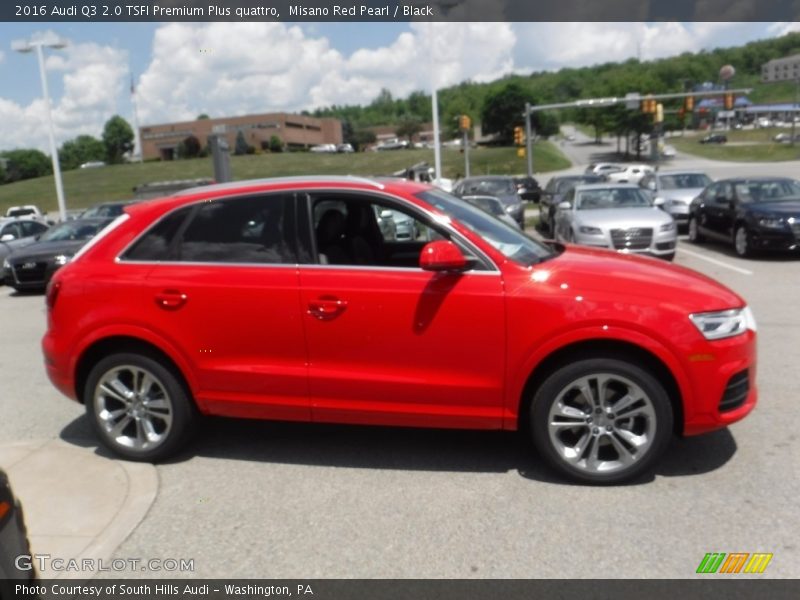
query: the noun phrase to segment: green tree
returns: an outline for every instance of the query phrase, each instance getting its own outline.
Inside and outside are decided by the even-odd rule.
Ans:
[[[419,133],[422,129],[422,121],[417,115],[406,114],[401,118],[399,123],[395,130],[396,135],[400,137],[405,137],[410,143],[413,137]]]
[[[201,143],[197,137],[193,135],[190,135],[182,141],[178,148],[178,157],[184,159],[197,158],[202,153],[202,147]]]
[[[350,143],[353,145],[355,150],[361,150],[367,145],[375,143],[377,138],[374,132],[366,129],[356,129],[353,133]]]
[[[510,144],[513,140],[513,127],[522,125],[524,121],[522,113],[526,102],[530,97],[519,83],[513,82],[491,93],[486,97],[481,114],[483,133],[497,133],[502,142]]]
[[[276,135],[271,135],[269,143],[269,150],[274,153],[278,153],[283,152],[283,143],[280,137]]]
[[[31,149],[18,149],[4,152],[0,155],[7,160],[5,181],[9,183],[21,180],[35,178],[50,174],[52,171],[52,166],[50,158],[39,150]]]
[[[203,113],[199,115],[196,120],[206,120],[210,119],[209,115],[205,113]]]
[[[78,168],[81,164],[92,161],[103,161],[106,157],[106,147],[100,140],[88,135],[81,135],[73,139],[64,142],[59,151],[60,166],[65,170]]]
[[[102,137],[105,148],[107,163],[116,164],[123,162],[123,155],[133,149],[134,134],[132,128],[126,120],[116,114],[106,122]]]
[[[234,155],[239,156],[244,155],[248,153],[248,145],[245,138],[243,131],[239,130],[237,133],[235,140]]]

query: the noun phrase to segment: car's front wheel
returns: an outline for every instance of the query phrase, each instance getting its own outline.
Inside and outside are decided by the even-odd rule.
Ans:
[[[741,224],[736,227],[734,235],[734,248],[737,255],[743,258],[748,257],[752,255],[752,248],[749,233],[744,225]]]
[[[160,461],[175,453],[186,440],[196,419],[197,411],[182,382],[172,369],[150,356],[136,353],[120,353],[111,355],[98,362],[90,373],[84,391],[84,401],[88,417],[101,442],[115,453],[129,459],[141,461]]]
[[[604,484],[621,483],[637,477],[653,465],[666,448],[673,430],[673,413],[667,393],[656,378],[632,362],[614,359],[595,358],[581,360],[562,367],[551,374],[534,393],[530,408],[530,430],[535,445],[548,464],[563,475],[583,483]]]

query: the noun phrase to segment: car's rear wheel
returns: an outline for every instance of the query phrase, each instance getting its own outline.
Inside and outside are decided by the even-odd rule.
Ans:
[[[141,461],[158,461],[169,457],[182,446],[191,432],[197,413],[195,406],[182,382],[172,369],[151,357],[136,353],[119,353],[107,357],[97,363],[90,373],[84,392],[84,401],[89,419],[101,442],[115,453],[129,459]]]
[[[702,243],[704,240],[702,234],[700,234],[697,220],[695,216],[691,216],[688,222],[687,228],[689,241],[696,244]]]
[[[530,407],[530,430],[535,445],[548,464],[561,474],[583,483],[604,484],[621,483],[635,478],[651,467],[664,451],[670,439],[673,426],[672,407],[663,386],[648,372],[632,363],[620,359],[583,359],[562,367],[551,374],[535,392]]]

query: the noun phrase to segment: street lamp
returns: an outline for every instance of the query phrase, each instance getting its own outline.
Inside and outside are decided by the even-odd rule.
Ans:
[[[55,182],[60,217],[62,221],[66,221],[66,208],[59,159],[56,146],[53,126],[49,93],[45,68],[43,48],[63,49],[68,44],[60,39],[51,39],[43,41],[14,41],[11,46],[12,50],[22,53],[28,53],[35,50],[37,54],[48,123],[48,128],[51,156]]]

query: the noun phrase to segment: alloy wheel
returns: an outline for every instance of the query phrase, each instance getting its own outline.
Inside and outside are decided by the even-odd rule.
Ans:
[[[575,468],[588,474],[608,474],[626,470],[638,463],[651,447],[656,434],[657,419],[653,401],[640,387],[628,378],[616,374],[601,372],[577,378],[562,389],[550,408],[547,427],[550,441],[560,459]]]
[[[163,443],[169,435],[173,420],[173,408],[172,401],[165,385],[155,374],[142,367],[125,364],[110,369],[101,376],[94,390],[93,405],[97,422],[101,430],[113,444],[136,451],[145,451],[153,449]]]
[[[747,256],[750,252],[748,234],[746,228],[741,226],[736,229],[734,240],[735,252],[740,256],[743,257]]]

